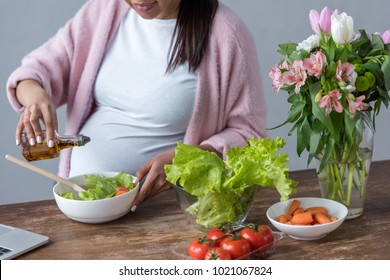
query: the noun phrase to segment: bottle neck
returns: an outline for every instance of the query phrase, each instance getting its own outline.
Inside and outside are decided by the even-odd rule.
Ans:
[[[90,137],[82,135],[83,134],[69,135],[62,135],[56,134],[56,137],[58,142],[66,145],[67,144],[77,146],[83,146],[89,142],[90,142]]]

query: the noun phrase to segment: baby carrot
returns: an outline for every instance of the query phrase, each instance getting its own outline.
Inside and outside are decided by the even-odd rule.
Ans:
[[[294,215],[305,212],[304,208],[300,207],[294,211],[293,215]]]
[[[276,220],[281,223],[287,223],[289,220],[288,216],[284,214],[280,215],[279,218],[278,216]]]
[[[332,222],[335,221],[339,220],[337,219],[339,218],[335,216],[331,216],[330,219]]]
[[[320,212],[319,212],[315,214],[315,220],[320,224],[324,224],[329,223],[331,222],[330,218],[326,215]]]
[[[287,214],[292,216],[295,211],[300,207],[301,203],[299,200],[294,199],[291,203],[288,208]]]
[[[318,213],[323,213],[324,215],[328,215],[328,212],[326,208],[324,207],[308,207],[310,208],[306,208],[305,211],[308,212],[312,213],[312,215],[314,215]]]
[[[299,225],[309,225],[313,222],[313,218],[311,213],[307,212],[302,212],[304,213],[295,214],[290,221],[292,223],[290,224]]]
[[[287,208],[286,214],[282,214],[276,218],[278,222],[291,225],[319,225],[332,222],[338,220],[338,217],[334,216],[330,216],[327,208],[320,206],[315,206],[304,208],[301,205],[301,201],[294,199]]]

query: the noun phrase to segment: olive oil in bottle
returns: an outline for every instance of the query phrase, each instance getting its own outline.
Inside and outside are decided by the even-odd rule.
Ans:
[[[61,150],[74,147],[83,146],[89,142],[90,142],[90,137],[85,136],[81,134],[71,135],[59,135],[56,131],[56,136],[53,140],[54,146],[50,148],[47,144],[45,139],[46,135],[46,131],[43,131],[43,135],[44,135],[42,143],[36,143],[35,145],[31,145],[25,131],[22,135],[22,154],[24,158],[28,161],[33,161],[50,159],[55,158],[59,156]]]

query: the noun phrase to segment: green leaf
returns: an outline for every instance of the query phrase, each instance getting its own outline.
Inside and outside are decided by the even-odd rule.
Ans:
[[[385,48],[384,49],[384,44],[381,38],[378,34],[373,34],[372,37],[371,43],[373,48],[376,49],[380,50],[384,50]]]
[[[355,53],[359,50],[363,48],[368,53],[371,48],[370,44],[370,40],[366,37],[368,36],[362,37],[362,35],[360,39],[356,41],[351,44],[352,52]]]
[[[283,55],[289,56],[293,51],[295,51],[298,44],[296,43],[284,43],[279,45],[279,49],[278,52]]]
[[[306,50],[302,49],[299,52],[297,51],[292,52],[290,56],[289,55],[289,60],[291,63],[296,60],[302,60],[307,57],[309,57],[309,53]]]
[[[383,72],[385,86],[388,91],[390,91],[390,55],[386,56],[384,61],[381,67],[381,71]]]
[[[304,150],[309,148],[310,142],[309,143],[310,139],[311,133],[312,130],[306,116],[302,120],[302,122],[297,132],[297,152],[299,156],[301,155]]]
[[[347,62],[348,56],[348,54],[347,49],[343,48],[337,48],[339,49],[335,49],[335,51],[334,60],[332,62],[340,60],[344,63]]]
[[[343,116],[344,114],[343,113],[339,113],[335,111],[332,111],[330,115],[327,117],[330,117],[331,122],[333,125],[333,131],[332,135],[333,135],[335,141],[335,145],[341,145],[342,137],[343,123],[344,121]]]
[[[385,45],[384,43],[384,49],[388,52],[390,52],[390,43],[386,43]]]
[[[325,147],[325,150],[323,156],[322,154],[321,162],[319,168],[317,172],[318,174],[322,172],[322,171],[328,162],[332,154],[334,147],[335,144],[334,139],[333,137],[328,137]]]
[[[376,101],[374,105],[374,115],[378,115],[380,111],[382,102],[380,99]],[[386,103],[385,106],[387,107]]]
[[[369,57],[375,57],[379,56],[383,54],[383,50],[377,49],[373,49],[366,55]]]
[[[320,40],[320,47],[323,53],[326,55],[327,59],[328,62],[334,60],[335,51],[336,45],[332,38],[329,39],[329,40],[325,42],[324,40]]]
[[[369,71],[374,74],[374,75],[376,79],[376,84],[379,86],[384,86],[385,81],[384,80],[383,73],[379,64],[371,61],[368,62],[363,64],[364,67]]]
[[[323,124],[317,121],[314,125],[310,137],[310,146],[308,159],[307,164],[309,166],[314,156],[314,155],[318,153],[318,149],[322,135],[323,130],[324,128]]]
[[[309,140],[311,136],[312,132],[312,130],[309,122],[308,121],[307,117],[305,117],[301,127],[300,129],[301,135],[304,137],[305,141],[303,141],[309,143]]]
[[[224,164],[221,158],[217,155],[193,146],[187,145],[179,142],[176,149],[176,153],[172,163],[172,165],[165,165],[165,171],[167,178],[167,180],[173,184],[182,186],[187,191],[196,196],[205,195],[211,191],[219,191],[225,178],[225,171]]]
[[[304,101],[300,100],[297,99],[292,105],[290,111],[289,110],[289,115],[285,122],[275,127],[269,128],[268,129],[268,130],[272,130],[280,127],[288,123],[291,123],[297,120],[300,116],[302,111],[305,106],[306,105]]]
[[[360,57],[366,57],[368,54],[372,49],[371,42],[366,33],[364,30],[360,30],[360,40],[358,40],[363,42],[359,47],[357,50]]]
[[[386,107],[387,108],[389,104],[390,101],[389,92],[381,87],[377,87],[378,92],[381,97],[381,100]],[[379,111],[378,112],[379,114]]]
[[[325,75],[321,77],[324,77],[324,82],[325,82],[329,79],[333,78],[335,76],[336,72],[337,66],[336,62],[332,61],[331,61],[325,71]]]
[[[321,83],[317,82],[310,87],[310,93],[312,101],[312,112],[315,117],[322,123],[331,134],[334,134],[334,129],[331,119],[330,117],[325,115],[325,109],[321,109],[315,101],[315,97],[317,93],[321,90]]]
[[[358,115],[351,119],[349,115],[348,114],[344,114],[345,132],[345,136],[348,142],[351,143],[353,140],[354,142],[353,135],[356,128],[356,122],[358,118]]]

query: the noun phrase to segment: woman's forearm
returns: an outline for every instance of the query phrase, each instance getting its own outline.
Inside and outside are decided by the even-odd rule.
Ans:
[[[43,88],[37,81],[28,79],[30,80],[24,80],[18,83],[16,90],[16,96],[18,100],[22,105],[26,107],[34,103],[38,102],[43,98],[47,100],[48,96],[46,92]]]

